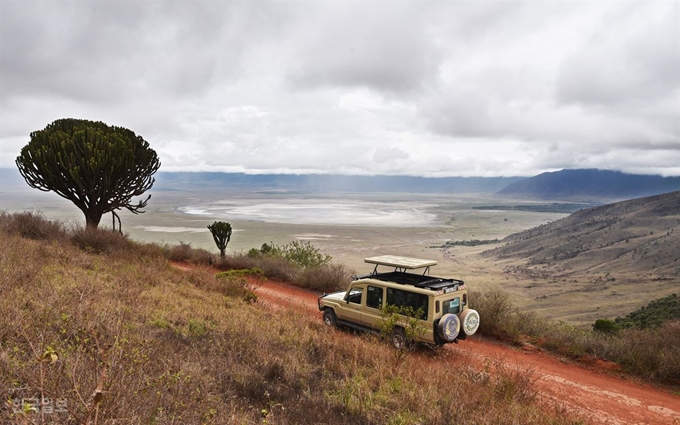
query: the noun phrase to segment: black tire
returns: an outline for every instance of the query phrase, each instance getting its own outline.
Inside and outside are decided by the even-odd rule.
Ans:
[[[392,344],[395,348],[399,350],[407,348],[408,342],[404,329],[400,327],[395,327],[391,333],[390,340]]]
[[[437,326],[437,331],[440,337],[444,342],[449,343],[454,342],[457,338],[461,327],[459,318],[454,314],[444,314],[440,320]]]
[[[328,308],[323,311],[323,320],[326,325],[334,327],[337,326],[337,317],[333,309]]]

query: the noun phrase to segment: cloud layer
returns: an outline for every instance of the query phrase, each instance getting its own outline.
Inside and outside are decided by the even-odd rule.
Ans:
[[[164,171],[190,170],[305,173],[400,174],[431,176],[490,176],[529,175],[562,168],[604,168],[636,173],[680,175],[680,3],[676,1],[634,2],[502,2],[266,1],[232,2],[200,1],[62,1],[4,0],[0,5],[0,167],[10,167],[31,133],[63,117],[85,118],[128,127],[148,140],[160,155]]]

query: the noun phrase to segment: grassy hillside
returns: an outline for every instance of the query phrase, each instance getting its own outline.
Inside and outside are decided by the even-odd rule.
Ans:
[[[503,270],[504,280],[503,287],[516,295],[518,300],[530,300],[531,308],[543,314],[576,323],[589,324],[598,319],[624,316],[656,299],[676,293],[680,282],[680,191],[667,194],[621,202],[583,210],[559,220],[508,236],[499,247],[484,252],[484,258]]]
[[[31,239],[0,230],[0,376],[2,399],[13,401],[0,409],[2,423],[66,423],[68,418],[77,423],[138,423],[413,424],[509,424],[513,423],[571,424],[579,421],[537,397],[530,370],[511,370],[498,362],[492,375],[460,361],[452,350],[417,352],[403,359],[379,340],[324,328],[318,317],[306,316],[246,301],[242,280],[218,280],[210,268],[182,272],[169,265],[157,246],[136,244],[107,232],[65,232],[49,222],[39,231],[30,233]],[[49,399],[51,409],[38,413],[41,397]]]
[[[680,275],[680,190],[672,193],[611,204],[579,211],[563,219],[509,236],[502,241],[505,245],[489,252],[501,258],[506,257],[522,258],[528,260],[529,265],[542,265],[544,269],[557,274],[573,274],[578,272],[595,271],[602,273],[618,273],[625,272],[648,276],[658,279],[677,279]]]

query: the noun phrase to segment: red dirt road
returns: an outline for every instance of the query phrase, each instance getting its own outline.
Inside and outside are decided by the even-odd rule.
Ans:
[[[477,338],[472,338],[455,345],[449,345],[445,348],[457,351],[457,357],[466,356],[471,360],[480,363],[487,361],[503,360],[504,364],[521,368],[529,368],[533,370],[539,392],[544,398],[554,401],[567,410],[576,412],[595,424],[625,424],[680,425],[680,397],[644,383],[611,375],[606,368],[596,364],[589,368],[573,363],[565,363],[556,357],[534,349],[524,350]],[[312,292],[278,283],[267,281],[253,286],[260,303],[291,309],[316,316],[321,320],[317,305],[317,295]]]

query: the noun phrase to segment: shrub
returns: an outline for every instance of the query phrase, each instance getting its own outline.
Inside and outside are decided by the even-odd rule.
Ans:
[[[80,228],[72,232],[71,239],[74,244],[84,251],[100,254],[110,254],[120,252],[131,252],[136,250],[139,245],[129,239],[128,235],[101,229],[89,227]]]
[[[517,317],[513,315],[517,312],[511,300],[508,293],[498,288],[494,288],[484,292],[472,291],[470,295],[472,307],[476,309],[479,313],[481,317],[479,331],[480,333],[488,336],[503,337],[511,337],[516,335],[516,331]]]
[[[222,270],[237,269],[247,269],[258,268],[262,270],[267,278],[287,282],[295,282],[298,275],[299,270],[284,258],[276,256],[267,256],[261,255],[257,257],[239,254],[232,256],[227,256],[219,260],[214,264],[217,268]]]
[[[180,241],[179,245],[168,246],[164,249],[166,258],[171,261],[181,262],[182,261],[188,261],[191,257],[191,244]]]
[[[215,261],[211,253],[205,249],[199,248],[192,248],[190,243],[186,243],[182,241],[179,241],[179,245],[170,245],[166,244],[159,248],[168,260],[178,262],[186,262],[195,264],[208,265],[213,264]]]
[[[218,275],[217,278],[218,278],[220,291],[223,295],[230,297],[235,297],[240,298],[244,301],[248,302],[257,300],[257,296],[252,292],[245,277]]]
[[[310,241],[293,241],[288,244],[280,246],[273,243],[267,244],[263,244],[259,251],[252,249],[248,252],[248,256],[252,258],[257,258],[262,256],[273,257],[282,257],[292,264],[303,269],[319,267],[326,265],[333,259],[330,255],[323,254]]]
[[[297,282],[303,287],[324,292],[331,292],[346,289],[353,273],[341,264],[329,264],[322,266],[303,270],[298,279]]]
[[[331,261],[332,257],[329,255],[322,254],[310,241],[293,241],[292,242],[282,247],[283,256],[290,262],[304,269],[320,267],[326,265]]]
[[[675,294],[668,295],[670,296],[655,300],[635,311],[630,313],[625,318],[617,317],[615,321],[616,326],[622,328],[636,327],[641,329],[652,328],[659,328],[665,321],[670,320],[680,319],[680,298]]]
[[[261,280],[266,279],[265,274],[263,270],[256,267],[255,268],[245,269],[236,269],[218,273],[216,276],[219,279],[242,278],[248,277],[252,277],[256,279]]]
[[[625,329],[620,332],[620,337],[616,339],[617,344],[612,344],[612,348],[607,354],[605,358],[621,364],[626,371],[643,377],[650,380],[675,383],[680,383],[680,321],[669,321],[659,328],[651,330],[647,329],[643,330],[634,328]]]
[[[598,319],[592,324],[593,331],[608,334],[613,334],[617,332],[618,328],[615,322],[611,320],[607,319]]]
[[[10,214],[3,211],[0,214],[0,230],[9,234],[16,234],[26,238],[38,240],[58,240],[65,239],[68,233],[66,226],[62,222],[46,219],[42,213],[29,211]]]

